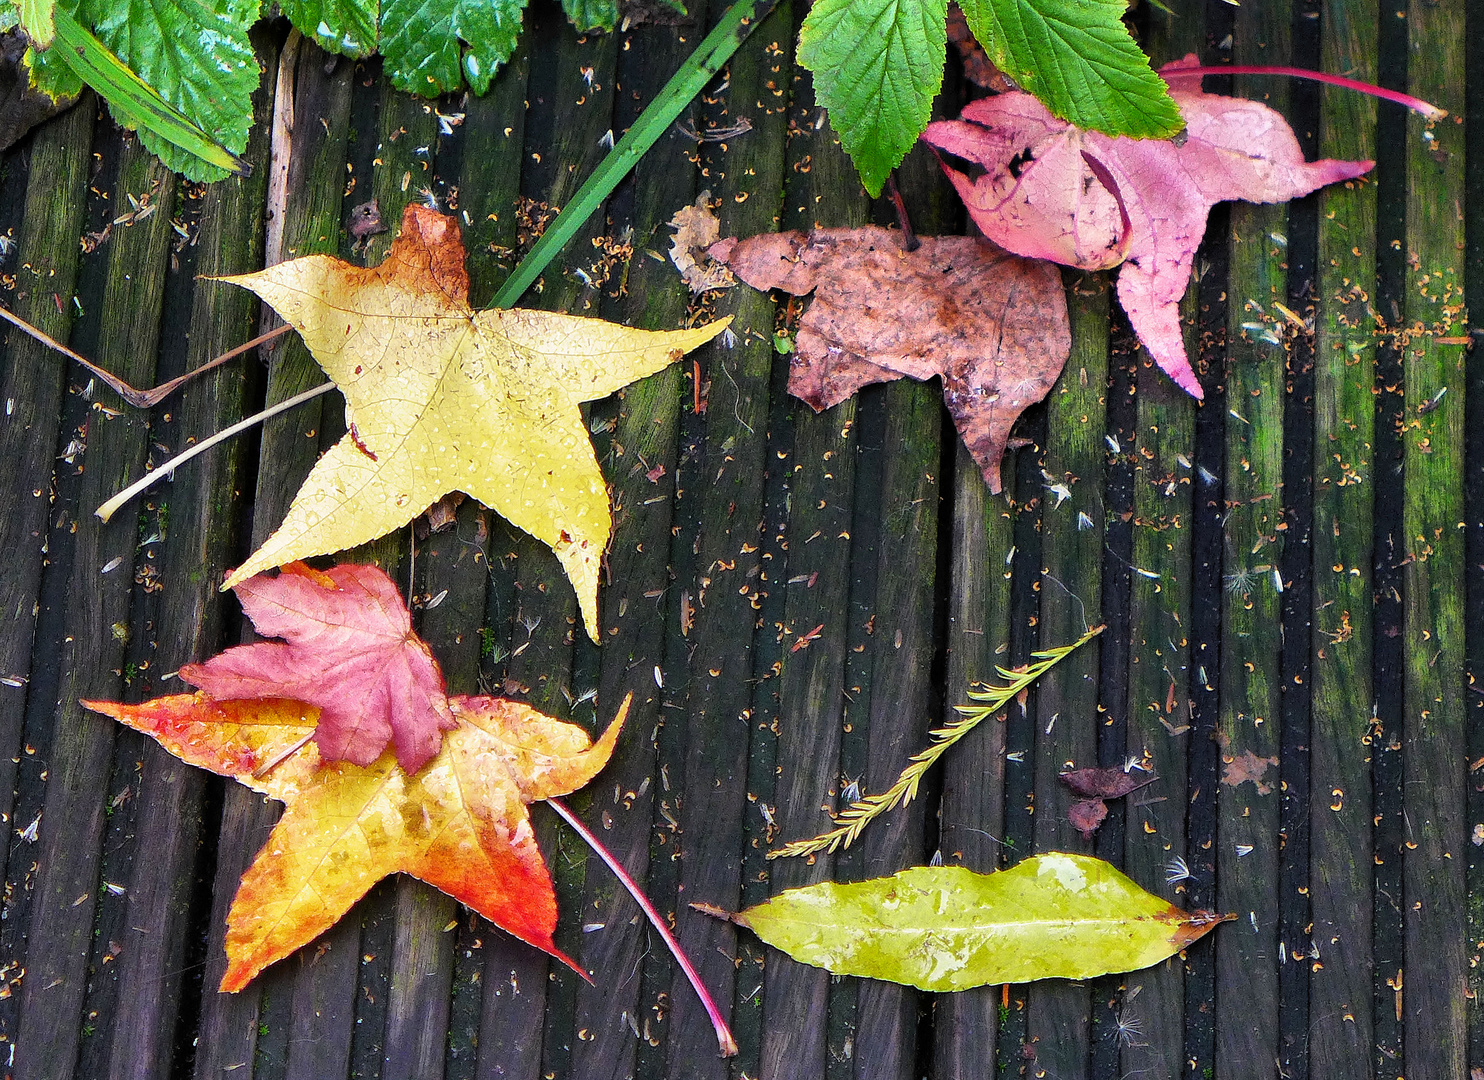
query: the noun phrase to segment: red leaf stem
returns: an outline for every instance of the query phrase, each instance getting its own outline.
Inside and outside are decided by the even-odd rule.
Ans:
[[[1162,69],[1161,74],[1170,77],[1233,75],[1277,75],[1311,80],[1363,93],[1398,104],[1418,112],[1430,121],[1440,120],[1448,115],[1446,111],[1414,96],[1339,75],[1286,66],[1254,65],[1222,65],[1216,66],[1181,67],[1166,74]]]

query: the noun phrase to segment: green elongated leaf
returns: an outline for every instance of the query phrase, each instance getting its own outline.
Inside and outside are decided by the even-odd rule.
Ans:
[[[382,10],[380,48],[390,80],[399,89],[428,97],[459,89],[465,76],[476,93],[484,93],[497,70],[512,54],[520,32],[526,0],[387,0]],[[466,51],[460,44],[461,39],[469,45]]]
[[[941,86],[946,54],[946,0],[817,0],[801,27],[797,57],[813,73],[816,99],[827,108],[832,126],[855,164],[866,189],[873,197],[879,194],[888,174],[899,164],[928,123],[933,99]]]
[[[789,890],[732,918],[796,960],[837,973],[893,981],[936,992],[956,991],[989,984],[1026,982],[1044,978],[1086,978],[1147,967],[1173,955],[1230,917],[1186,912],[1147,892],[1107,862],[1085,855],[1050,853],[1027,858],[1011,869],[985,875],[951,866],[910,868],[889,877],[849,884],[829,883]]]
[[[359,59],[376,51],[380,10],[379,0],[280,0],[280,10],[306,38],[313,40],[326,51]]]
[[[1126,0],[962,0],[961,6],[970,27],[992,62],[1029,92],[1035,95],[1053,114],[1077,126],[1114,135],[1163,138],[1175,135],[1185,125],[1163,81],[1158,77],[1122,22]]]
[[[748,36],[772,11],[777,0],[735,0],[700,44],[586,180],[495,295],[489,307],[506,308],[513,306],[659,137],[665,133],[687,105],[723,67]]]
[[[140,78],[65,9],[59,6],[53,13],[58,46],[39,55],[29,50],[26,57],[38,76],[45,75],[48,93],[77,93],[84,81],[106,99],[114,116],[125,127],[138,130],[142,142],[172,168],[192,178],[210,180],[245,171],[244,164]],[[238,148],[245,146],[246,128],[244,123]],[[251,68],[255,87],[257,70],[255,58]],[[248,122],[251,118],[250,103],[245,102]]]

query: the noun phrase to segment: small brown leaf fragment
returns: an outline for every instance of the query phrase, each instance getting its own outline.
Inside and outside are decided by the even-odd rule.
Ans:
[[[466,497],[462,492],[454,491],[445,496],[426,510],[419,524],[425,521],[427,534],[438,533],[455,526],[458,509]]]
[[[1259,795],[1266,795],[1272,792],[1274,786],[1264,779],[1268,768],[1279,764],[1277,757],[1260,757],[1249,750],[1245,750],[1230,759],[1224,757],[1223,784],[1234,787],[1249,781],[1256,787]]]
[[[352,208],[348,216],[347,230],[352,239],[356,250],[363,250],[372,236],[385,233],[389,230],[382,217],[377,199],[373,198]]]
[[[1158,779],[1156,773],[1136,774],[1115,766],[1107,768],[1092,767],[1073,770],[1060,774],[1060,779],[1076,794],[1085,798],[1096,798],[1105,799],[1122,797]]]
[[[1107,815],[1107,806],[1101,798],[1079,799],[1070,806],[1068,813],[1068,819],[1084,838],[1090,840]]]
[[[695,294],[736,285],[736,278],[725,265],[706,251],[719,240],[719,222],[711,209],[709,189],[698,194],[695,204],[680,208],[667,224],[676,231],[671,240],[670,258],[687,286]]]
[[[799,327],[788,390],[819,412],[844,400],[865,386],[908,376],[922,381],[940,375],[949,412],[992,492],[1000,492],[999,466],[1012,426],[1024,410],[1044,397],[1059,375],[1070,348],[1070,334],[1060,273],[1050,264],[1020,258],[976,237],[923,237],[916,251],[904,252],[900,233],[877,227],[769,234],[720,242],[708,250],[753,288],[816,294]]]

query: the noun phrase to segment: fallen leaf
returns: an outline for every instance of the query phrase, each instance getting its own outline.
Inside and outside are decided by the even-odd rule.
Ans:
[[[719,222],[711,208],[710,189],[701,192],[693,205],[682,207],[667,224],[676,231],[671,239],[670,258],[684,282],[693,294],[730,287],[736,284],[736,279],[728,268],[707,255],[707,250],[719,240]]]
[[[1074,801],[1068,809],[1068,820],[1086,840],[1091,838],[1108,815],[1107,805],[1101,797],[1081,799]]]
[[[1277,766],[1279,762],[1276,757],[1262,757],[1255,754],[1250,750],[1245,750],[1229,759],[1224,758],[1222,784],[1235,787],[1245,782],[1251,782],[1256,788],[1260,796],[1272,793],[1273,785],[1264,779],[1268,768]]]
[[[877,227],[776,233],[720,242],[710,252],[753,288],[816,294],[800,323],[788,389],[818,412],[841,402],[866,385],[908,376],[920,380],[942,376],[945,400],[960,433],[993,493],[1001,490],[999,466],[1011,428],[1022,411],[1045,396],[1059,375],[1071,347],[1063,286],[1055,267],[1017,257],[973,237],[923,237],[916,251],[904,251],[900,233]]]
[[[1117,138],[1075,128],[1057,119],[1031,95],[1020,92],[989,97],[966,106],[959,120],[933,122],[922,136],[929,144],[984,171],[975,177],[944,164],[976,224],[993,242],[1022,255],[1092,270],[1122,266],[1117,294],[1138,336],[1163,370],[1197,399],[1204,394],[1185,352],[1178,310],[1211,206],[1226,200],[1281,202],[1368,171],[1374,163],[1324,160],[1308,164],[1289,125],[1278,112],[1257,102],[1204,93],[1197,77],[1180,78],[1180,69],[1197,65],[1193,55],[1161,69],[1187,125],[1183,140]]]
[[[726,327],[726,319],[689,331],[649,332],[565,314],[519,309],[475,311],[469,307],[463,249],[456,220],[415,204],[405,210],[401,232],[382,264],[364,269],[328,256],[311,256],[276,265],[261,272],[222,279],[255,292],[302,334],[312,353],[345,395],[350,432],[315,464],[278,530],[226,581],[225,589],[273,566],[367,542],[404,525],[451,490],[465,491],[554,549],[574,586],[588,634],[597,641],[597,572],[612,529],[607,491],[578,407],[665,367]]]
[[[956,991],[989,984],[1020,983],[1046,978],[1081,979],[1151,966],[1196,941],[1218,923],[1234,917],[1186,912],[1144,890],[1109,863],[1084,855],[1049,853],[1025,859],[1011,869],[984,875],[952,866],[912,868],[888,877],[854,883],[827,883],[789,890],[732,918],[798,961],[843,974],[882,979],[936,992]]]
[[[552,719],[523,704],[489,697],[453,697],[447,702],[457,722],[431,764],[410,776],[388,752],[367,767],[324,760],[308,736],[320,721],[318,708],[288,700],[214,701],[199,693],[166,697],[139,705],[86,701],[82,703],[150,736],[180,759],[225,776],[286,804],[285,812],[243,879],[229,911],[226,944],[229,962],[220,990],[239,991],[263,968],[289,955],[333,926],[377,881],[395,872],[406,872],[440,889],[515,936],[579,969],[553,943],[557,907],[551,880],[537,845],[526,807],[532,801],[568,793],[586,784],[607,762],[630,704],[627,698],[603,736],[594,744],[581,728]]]
[[[323,757],[369,767],[393,741],[398,761],[407,774],[415,773],[438,752],[443,732],[454,727],[441,671],[427,646],[412,630],[410,615],[393,581],[376,566],[341,565],[322,573],[292,562],[277,576],[258,575],[234,587],[244,610],[261,636],[285,639],[234,647],[201,664],[182,666],[179,677],[217,700],[287,698],[316,706],[321,711],[314,739]]]
[[[1115,766],[1106,768],[1091,767],[1067,771],[1059,774],[1059,778],[1076,794],[1085,798],[1105,799],[1122,797],[1157,780],[1157,774],[1151,772],[1138,775]]]

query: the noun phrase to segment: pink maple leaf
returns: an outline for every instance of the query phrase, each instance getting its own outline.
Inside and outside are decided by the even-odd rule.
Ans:
[[[1327,159],[1307,164],[1290,126],[1279,113],[1260,103],[1202,92],[1198,76],[1181,76],[1181,70],[1198,66],[1193,54],[1161,69],[1187,125],[1182,139],[1140,140],[1081,130],[1053,117],[1033,96],[1017,91],[977,101],[964,108],[960,120],[931,123],[922,138],[934,147],[985,170],[977,178],[943,164],[977,225],[991,241],[1018,254],[1091,270],[1122,266],[1116,291],[1136,333],[1162,369],[1197,399],[1204,394],[1185,352],[1178,311],[1211,207],[1224,200],[1279,203],[1369,171],[1375,163]]]
[[[392,742],[403,770],[412,775],[439,752],[443,731],[455,728],[440,668],[423,641],[412,630],[409,613],[391,579],[375,566],[340,565],[322,573],[292,562],[275,577],[259,574],[234,588],[245,612],[261,635],[285,640],[232,647],[204,663],[182,666],[179,677],[219,700],[285,698],[310,703],[322,710],[314,738],[323,757],[370,766]]]

